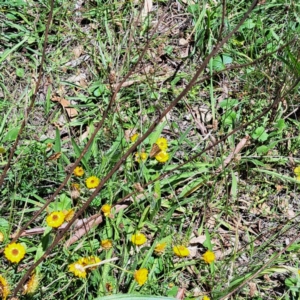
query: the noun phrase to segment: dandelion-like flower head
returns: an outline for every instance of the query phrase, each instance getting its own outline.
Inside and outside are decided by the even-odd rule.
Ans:
[[[0,242],[3,242],[5,237],[3,232],[0,231]]]
[[[74,262],[76,263],[73,263],[68,266],[69,272],[71,272],[77,277],[82,278],[86,278],[87,273],[85,267],[84,269],[84,265],[83,265],[78,262]]]
[[[160,137],[160,139],[159,137],[155,143],[156,144],[157,144],[160,149],[160,150],[164,151],[167,150],[168,146],[168,143],[166,138],[162,137]]]
[[[113,245],[111,240],[107,239],[101,241],[101,245],[103,249],[107,250],[111,249]]]
[[[135,161],[139,162],[139,164],[142,160],[143,162],[146,161],[148,156],[147,153],[143,152],[139,152],[135,153]]]
[[[298,167],[294,168],[294,173],[296,176],[300,176],[300,166],[296,166]]]
[[[31,295],[35,293],[37,291],[39,284],[40,280],[40,276],[36,273],[34,272],[31,276],[30,278],[24,286],[23,289],[23,295],[28,294],[26,295]]]
[[[183,245],[176,245],[173,247],[173,251],[176,256],[181,257],[186,257],[190,255],[190,252],[188,248]]]
[[[209,264],[215,261],[215,256],[214,252],[213,252],[209,250],[205,252],[202,256],[203,260],[207,263]]]
[[[155,157],[155,159],[161,163],[164,163],[169,160],[169,154],[165,151],[160,151]]]
[[[65,217],[65,221],[68,222],[72,219],[75,213],[74,209],[71,209],[63,211]]]
[[[131,142],[135,142],[137,139],[139,135],[140,134],[137,133],[133,134],[130,138]]]
[[[54,211],[56,212],[53,212],[49,215],[47,216],[46,221],[47,225],[54,228],[58,228],[59,227],[64,223],[65,219],[65,214],[63,212],[59,211]]]
[[[109,216],[111,211],[111,205],[107,204],[104,204],[101,208],[101,210],[104,214],[105,216]]]
[[[141,286],[142,285],[147,281],[148,277],[148,270],[144,268],[141,269],[137,270],[136,270],[134,274],[134,278],[137,283]]]
[[[160,254],[164,253],[165,249],[167,245],[167,243],[158,243],[155,248],[154,251],[157,255],[162,255]]]
[[[14,263],[18,263],[24,258],[25,254],[26,253],[25,248],[22,244],[18,243],[11,243],[5,247],[4,253],[5,257],[11,262]]]
[[[74,170],[73,173],[74,175],[78,177],[82,177],[84,175],[84,171],[82,167],[77,166]]]
[[[144,242],[145,244],[147,240],[145,235],[139,232],[136,232],[138,233],[132,235],[131,239],[132,243],[139,246],[144,244]]]
[[[100,179],[99,178],[95,176],[90,176],[92,177],[88,177],[86,180],[86,185],[88,189],[93,189],[97,187],[100,183]]]
[[[1,275],[0,276],[0,298],[1,296],[3,300],[6,300],[7,296],[10,294],[10,290],[9,285],[6,279]]]

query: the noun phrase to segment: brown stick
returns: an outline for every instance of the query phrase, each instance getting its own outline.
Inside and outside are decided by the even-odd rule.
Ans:
[[[241,140],[235,148],[233,152],[230,153],[224,161],[222,165],[215,171],[216,174],[220,173],[232,160],[236,154],[237,154],[244,148],[250,137],[248,135]]]

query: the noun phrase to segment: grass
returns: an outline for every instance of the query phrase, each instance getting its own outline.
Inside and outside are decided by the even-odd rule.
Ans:
[[[1,251],[16,238],[26,249],[26,255],[18,264],[12,263],[1,253],[0,275],[7,280],[10,290],[22,299],[95,299],[107,296],[118,297],[177,297],[183,299],[282,299],[299,299],[299,183],[293,168],[300,164],[299,153],[299,5],[294,1],[260,2],[238,30],[209,62],[187,94],[158,122],[171,102],[183,92],[204,60],[224,37],[231,32],[240,21],[250,5],[239,1],[226,2],[225,14],[222,4],[208,0],[204,6],[201,1],[154,2],[152,12],[143,18],[143,3],[107,1],[55,2],[46,45],[41,81],[36,88],[44,46],[46,26],[51,8],[50,1],[3,1],[0,7],[1,28],[0,57],[0,165],[3,179],[0,209],[0,231],[3,236]],[[53,212],[70,210],[77,213],[69,223],[65,221],[66,232],[47,226],[46,218]],[[69,266],[82,258],[97,256],[102,261],[92,270],[88,266],[86,278],[81,278],[69,271]],[[150,155],[153,145],[161,135],[167,139],[169,159],[162,164]],[[154,123],[156,128],[134,149],[130,138],[137,132],[141,138]],[[85,179],[95,175],[105,183],[103,188],[89,189]],[[144,268],[149,271],[145,284],[138,285],[133,272]],[[187,257],[177,257],[172,250],[177,244],[187,247],[190,253]],[[69,172],[85,150],[79,164],[84,170],[84,176],[78,177]],[[144,234],[147,241],[139,247],[132,242],[132,235],[139,231]],[[206,264],[202,255],[209,250],[217,256],[214,262]],[[112,206],[110,214],[105,217],[101,208],[105,203]],[[148,154],[147,160],[137,162],[135,152]],[[104,240],[111,240],[114,247],[107,249],[100,243]],[[158,254],[155,247],[165,242],[165,250]],[[13,155],[9,169],[4,173],[11,151]],[[0,294],[4,298],[4,283],[0,280]],[[28,111],[33,96],[35,105]],[[83,219],[86,223],[82,228],[78,225]],[[124,86],[115,93],[121,81]],[[22,120],[26,126],[20,133]],[[113,170],[120,160],[122,165]],[[14,143],[19,135],[16,149]]]

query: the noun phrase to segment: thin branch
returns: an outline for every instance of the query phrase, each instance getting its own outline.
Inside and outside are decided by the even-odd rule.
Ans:
[[[218,39],[219,40],[221,39],[222,33],[224,29],[225,25],[225,21],[226,9],[226,0],[222,0],[222,17],[220,29]]]

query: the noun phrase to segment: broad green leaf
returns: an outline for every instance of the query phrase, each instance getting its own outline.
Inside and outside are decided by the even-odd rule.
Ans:
[[[233,61],[232,57],[228,55],[224,54],[222,56],[223,63],[224,65],[232,63]]]
[[[227,98],[229,99],[226,99],[220,102],[219,105],[221,108],[225,108],[226,109],[231,108],[239,104],[239,100],[235,99]]]
[[[16,71],[16,75],[21,78],[23,78],[25,73],[24,69],[22,68],[17,68]]]
[[[9,224],[7,220],[3,218],[0,218],[0,228],[3,228],[8,229],[9,228]]]
[[[264,127],[260,126],[261,127],[256,128],[255,132],[252,134],[252,138],[255,139],[256,139],[262,142],[267,140],[269,135],[266,132]]]
[[[260,155],[266,154],[269,150],[269,147],[262,145],[264,146],[261,146],[257,147],[256,152]]]
[[[3,142],[10,141],[8,142],[12,141],[15,141],[18,135],[20,128],[21,127],[16,127],[8,131],[3,140]]]
[[[218,57],[217,55],[214,59],[213,57],[213,68],[215,71],[219,71],[225,69],[225,65],[223,63],[221,56],[218,55]]]
[[[277,127],[280,132],[288,126],[286,125],[284,119],[279,119],[275,125],[276,129]]]

